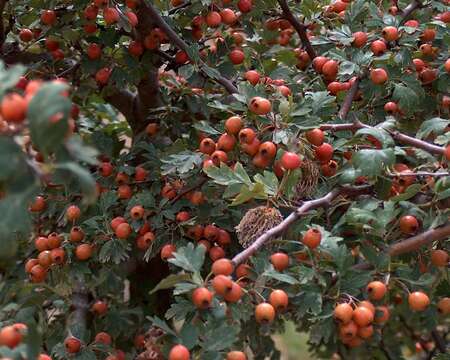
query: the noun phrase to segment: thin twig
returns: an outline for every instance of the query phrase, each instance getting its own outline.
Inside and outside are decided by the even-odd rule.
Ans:
[[[353,100],[358,91],[359,87],[360,79],[359,76],[353,83],[349,90],[348,91],[340,110],[339,111],[338,115],[341,119],[345,119],[347,116],[352,106]]]
[[[446,353],[446,344],[445,342],[436,330],[432,330],[431,333],[432,337],[434,340],[437,348],[438,348],[441,353]]]
[[[284,16],[290,23],[294,28],[298,34],[301,40],[302,44],[309,56],[312,61],[317,55],[307,35],[307,29],[306,25],[300,22],[292,13],[286,0],[278,0],[278,2],[283,11]]]
[[[175,203],[184,196],[189,193],[195,190],[200,187],[207,182],[208,178],[206,177],[205,177],[202,179],[196,184],[180,192],[176,197],[172,199],[171,204],[173,204]]]
[[[143,5],[151,17],[154,24],[158,26],[166,35],[177,47],[185,52],[189,55],[190,51],[189,45],[169,26],[156,9],[152,4],[147,1],[145,1]],[[208,71],[206,70],[207,66],[203,61],[199,60],[200,71],[202,75],[207,77],[220,84],[231,94],[239,92],[236,86],[228,79],[220,75],[214,76],[210,75]]]

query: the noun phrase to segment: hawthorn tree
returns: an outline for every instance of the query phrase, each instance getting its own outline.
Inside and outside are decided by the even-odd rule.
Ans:
[[[334,359],[433,359],[448,359],[450,296],[449,264],[450,210],[450,119],[449,1],[283,0],[174,0],[168,1],[116,0],[0,0],[0,66],[0,355],[5,359],[109,359],[230,360],[280,358],[271,336],[282,331],[287,320],[309,335],[308,349],[319,358]]]

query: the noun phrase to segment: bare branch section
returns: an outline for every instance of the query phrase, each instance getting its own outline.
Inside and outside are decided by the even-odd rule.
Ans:
[[[71,325],[75,325],[78,327],[87,328],[87,320],[88,316],[89,306],[88,292],[84,284],[79,280],[75,281],[74,289],[72,295],[72,306],[73,310],[70,318],[69,319],[69,329]]]
[[[422,7],[423,6],[422,1],[418,0],[415,0],[407,6],[403,11],[402,14],[402,18],[400,22],[400,26],[401,25],[408,20],[414,11]]]
[[[315,51],[307,35],[307,29],[306,25],[302,23],[294,16],[289,7],[286,0],[278,0],[279,5],[282,9],[284,17],[286,18],[295,29],[299,36],[303,46],[308,54],[311,60],[312,60],[317,56]]]
[[[401,143],[417,148],[421,149],[433,154],[440,155],[444,155],[444,147],[438,146],[427,142],[404,134],[397,131],[388,131],[394,139]],[[334,124],[325,124],[320,126],[320,129],[324,131],[354,131],[363,128],[375,128],[358,121],[354,123]]]
[[[347,116],[352,106],[353,101],[357,93],[359,88],[360,78],[358,77],[353,83],[349,90],[339,111],[338,115],[341,119],[345,119]]]
[[[422,247],[432,243],[432,242],[441,240],[446,238],[450,236],[450,223],[444,226],[429,230],[417,235],[401,241],[390,246],[388,252],[390,256],[398,256],[403,254],[412,252],[418,250]]]
[[[295,221],[312,210],[323,207],[328,207],[335,198],[341,195],[356,196],[369,193],[373,188],[370,186],[362,186],[358,187],[344,187],[333,190],[324,196],[320,198],[306,202],[287,217],[278,225],[269,230],[262,235],[250,246],[235,256],[232,260],[235,265],[237,265],[245,261],[255,253],[271,239],[280,235],[286,231]]]
[[[143,9],[145,9],[152,19],[155,25],[159,27],[166,35],[172,42],[172,43],[185,52],[189,55],[190,51],[189,46],[165,21],[157,10],[153,5],[146,1],[142,6]],[[200,62],[200,70],[203,76],[210,78],[221,85],[231,94],[238,93],[237,87],[228,79],[222,76],[212,77],[204,70],[205,64],[202,62]]]

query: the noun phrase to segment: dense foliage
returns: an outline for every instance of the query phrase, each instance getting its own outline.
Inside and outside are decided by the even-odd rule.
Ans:
[[[283,332],[287,320],[309,335],[308,347],[316,357],[330,359],[388,359],[425,358],[448,359],[450,299],[449,257],[450,217],[450,119],[449,1],[301,0],[176,0],[168,1],[115,0],[0,0],[0,59],[0,354],[5,359],[137,359],[202,360],[279,359],[271,334]]]

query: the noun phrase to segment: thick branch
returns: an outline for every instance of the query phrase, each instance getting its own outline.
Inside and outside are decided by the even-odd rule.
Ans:
[[[348,195],[355,196],[368,193],[373,188],[370,186],[362,186],[360,187],[344,187],[333,190],[321,198],[305,202],[287,217],[278,225],[269,230],[255,240],[255,242],[246,249],[235,256],[232,260],[235,265],[237,265],[245,261],[267,243],[271,239],[280,235],[286,231],[295,221],[312,210],[315,209],[329,206],[334,199],[340,195]]]
[[[283,11],[284,16],[290,23],[294,28],[298,34],[301,40],[302,44],[309,56],[312,61],[316,57],[316,53],[314,49],[311,44],[307,35],[307,27],[296,18],[292,13],[288,5],[286,0],[278,0],[278,2]]]
[[[74,286],[74,289],[72,295],[72,306],[73,310],[71,316],[69,320],[69,330],[71,327],[71,325],[75,325],[78,327],[87,328],[87,322],[89,306],[88,292],[86,287],[82,283],[80,280],[77,280]]]
[[[390,133],[394,139],[404,144],[410,145],[414,147],[422,149],[430,153],[439,155],[443,155],[444,153],[444,147],[439,146],[435,145],[429,143],[415,138],[401,133],[397,131],[391,131]]]
[[[124,115],[131,127],[133,127],[132,124],[136,123],[134,111],[134,105],[136,96],[130,91],[125,89],[115,89],[112,93],[105,96],[105,101],[109,102],[113,106],[120,112]]]
[[[398,256],[403,254],[412,252],[418,250],[423,246],[427,245],[435,241],[441,240],[446,238],[450,236],[450,223],[444,226],[429,230],[417,235],[401,241],[390,246],[388,252],[390,256]]]
[[[152,4],[146,1],[142,6],[150,16],[154,24],[160,28],[172,42],[172,43],[185,52],[189,55],[190,51],[189,46],[165,21],[160,14]],[[199,64],[202,75],[209,78],[223,86],[230,94],[238,93],[237,87],[228,79],[222,76],[212,77],[203,69],[207,66],[200,60]]]

